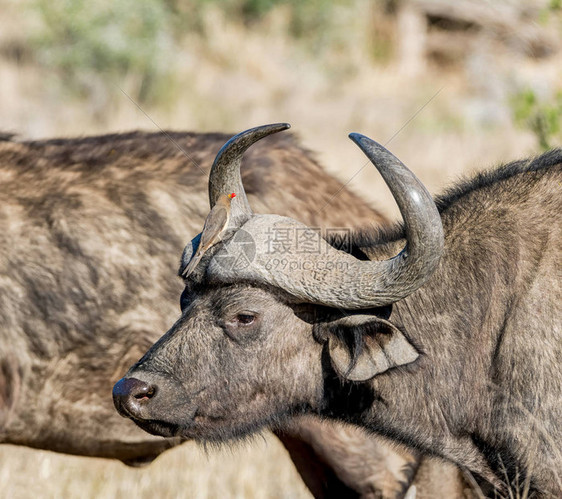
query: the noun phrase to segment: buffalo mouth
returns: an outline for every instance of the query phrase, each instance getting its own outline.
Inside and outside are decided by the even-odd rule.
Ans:
[[[153,435],[165,437],[175,437],[180,436],[181,427],[177,424],[167,422],[160,420],[144,420],[131,417],[129,418],[138,426],[145,431]]]

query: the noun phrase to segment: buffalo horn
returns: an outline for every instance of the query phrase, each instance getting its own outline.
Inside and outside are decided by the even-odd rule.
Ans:
[[[240,168],[243,154],[250,146],[259,140],[271,134],[288,129],[290,125],[286,123],[280,123],[261,126],[247,130],[236,135],[223,145],[219,151],[212,166],[209,179],[209,199],[211,208],[215,205],[219,197],[223,194],[235,193],[236,197],[231,206],[231,217],[248,216],[252,213],[241,179]]]

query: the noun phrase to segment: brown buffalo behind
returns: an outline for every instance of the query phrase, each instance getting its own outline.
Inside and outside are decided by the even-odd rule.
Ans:
[[[111,399],[111,387],[172,322],[178,313],[182,281],[173,278],[185,240],[197,234],[208,211],[207,180],[211,162],[228,135],[184,133],[156,134],[134,133],[121,135],[28,142],[0,141],[0,432],[0,442],[81,455],[116,458],[132,464],[144,463],[181,441],[152,437],[116,414]],[[309,419],[295,422],[293,428],[281,437],[306,482],[316,496],[359,493],[367,497],[391,497],[404,492],[412,479],[418,497],[460,494],[463,486],[458,471],[442,463],[428,461],[353,429]],[[252,205],[257,212],[273,212],[297,218],[310,226],[343,228],[350,219],[358,226],[383,224],[384,218],[327,173],[289,135],[266,139],[246,153],[242,177]]]

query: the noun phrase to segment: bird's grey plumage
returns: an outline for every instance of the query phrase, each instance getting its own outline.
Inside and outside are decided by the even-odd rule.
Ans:
[[[228,225],[230,217],[230,212],[231,202],[235,194],[221,195],[218,200],[209,213],[205,221],[201,236],[199,240],[199,244],[192,257],[185,269],[181,274],[184,279],[191,274],[207,250],[220,241],[221,237]]]

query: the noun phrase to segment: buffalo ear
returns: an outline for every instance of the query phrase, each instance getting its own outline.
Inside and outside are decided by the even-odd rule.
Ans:
[[[365,381],[392,368],[408,364],[415,361],[419,357],[419,353],[398,328],[388,321],[372,315],[352,315],[340,319],[329,325],[328,342],[328,350],[332,365],[338,375],[350,381]]]

